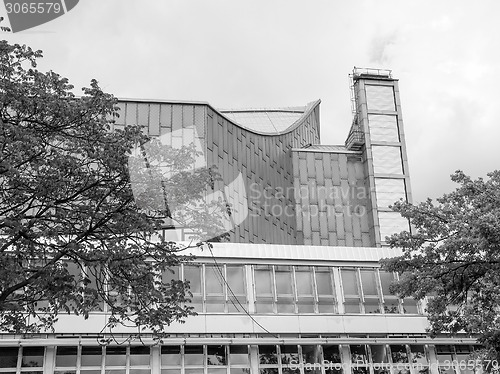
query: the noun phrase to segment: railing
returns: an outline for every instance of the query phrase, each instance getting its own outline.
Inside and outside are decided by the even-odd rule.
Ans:
[[[362,68],[354,67],[353,72],[352,74],[354,79],[361,78],[359,77],[366,76],[375,76],[387,78],[392,78],[392,70],[385,69],[371,68]]]
[[[357,116],[355,116],[353,120],[352,125],[345,143],[346,148],[350,150],[360,150],[364,144],[364,136],[362,131],[359,125]]]

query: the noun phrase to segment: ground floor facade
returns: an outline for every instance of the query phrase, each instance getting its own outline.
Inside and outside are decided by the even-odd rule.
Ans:
[[[61,315],[54,332],[30,336],[0,335],[0,373],[77,374],[214,374],[387,374],[468,374],[478,371],[470,355],[478,347],[473,338],[465,336],[429,338],[426,334],[425,300],[400,299],[389,293],[388,286],[398,275],[383,271],[379,266],[379,259],[397,255],[397,251],[389,248],[364,248],[214,243],[214,248],[193,248],[196,261],[178,267],[171,273],[162,275],[167,283],[172,278],[190,280],[196,316],[188,318],[184,324],[173,324],[166,328],[167,336],[161,341],[154,340],[147,332],[138,335],[134,329],[122,326],[111,331],[103,330],[108,317],[105,304],[85,320],[77,316]]]

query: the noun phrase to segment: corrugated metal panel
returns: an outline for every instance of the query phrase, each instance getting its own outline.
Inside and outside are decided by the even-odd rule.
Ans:
[[[404,218],[397,212],[378,212],[381,238],[384,242],[386,236],[389,236],[395,233],[398,233],[402,231],[408,231],[409,227],[408,220]]]
[[[323,168],[324,176],[327,180],[331,178],[332,176],[331,163],[331,159],[329,154],[328,153],[324,153],[322,154],[323,160],[323,164],[322,162]]]
[[[172,127],[172,105],[164,104],[162,104],[160,110],[160,125],[161,127],[165,127],[171,129]]]
[[[203,138],[205,137],[205,120],[206,116],[205,114],[206,108],[207,107],[199,105],[195,106],[195,111],[194,115],[195,115],[194,123],[198,137]]]
[[[327,217],[327,213],[325,212],[320,212],[319,215],[319,219],[320,233],[321,239],[328,239],[328,232]]]
[[[124,120],[126,124],[132,125],[136,125],[137,123],[137,103],[133,103],[129,102],[126,105],[125,116]]]
[[[340,176],[341,180],[345,180],[348,178],[347,165],[347,156],[344,154],[339,154],[339,164]]]
[[[315,245],[321,245],[320,233],[318,232],[312,232],[312,244]]]
[[[252,133],[231,124],[221,115],[204,104],[186,103],[158,103],[140,102],[140,109],[135,101],[120,103],[124,108],[123,122],[135,124],[139,116],[141,124],[149,126],[151,134],[162,135],[174,131],[176,135],[164,137],[175,142],[174,147],[180,147],[184,143],[193,141],[196,133],[198,141],[203,141],[203,149],[208,149],[207,159],[210,164],[215,164],[223,174],[224,184],[230,183],[232,179],[241,172],[247,188],[254,182],[274,190],[278,187],[290,190],[294,179],[292,166],[296,167],[289,156],[291,149],[299,147],[307,141],[317,139],[316,123],[313,119],[313,112],[307,117],[303,117],[303,112],[297,114],[305,121],[289,133],[271,137]],[[250,240],[248,241],[293,243],[303,234],[296,231],[297,220],[293,209],[291,209],[291,218],[286,213],[275,217],[258,216],[244,222],[233,230],[230,241]],[[301,171],[300,162],[297,169],[299,180],[311,173],[311,180],[316,174],[315,169],[319,167],[323,168],[322,155],[318,164],[313,158],[311,159],[313,167],[308,170],[306,158],[302,159],[305,163],[305,169]],[[293,196],[268,198],[272,207],[289,208],[294,203]],[[281,120],[290,120],[291,114],[276,113],[267,116],[279,128]],[[307,223],[310,233],[308,239],[312,239],[310,218]],[[238,198],[243,196],[241,191],[235,191]],[[316,224],[318,233],[325,229]],[[304,218],[299,210],[300,219]],[[240,210],[243,204],[238,204]]]
[[[138,120],[138,124],[145,127],[147,129],[149,134],[149,104],[145,103],[139,103],[138,106],[138,116],[137,114]]]
[[[172,130],[175,131],[181,129],[183,125],[182,118],[182,108],[184,108],[180,105],[173,105],[172,110]]]
[[[159,136],[160,134],[160,105],[158,104],[150,104],[149,123],[149,135],[155,136]]]
[[[126,108],[126,104],[123,102],[118,102],[116,106],[119,108],[118,115],[119,113],[119,117],[115,117],[115,123],[119,125],[121,125],[125,124]]]
[[[393,86],[371,85],[365,85],[367,101],[367,105],[369,112],[370,110],[391,111],[395,111],[395,104]]]
[[[184,128],[193,127],[194,125],[194,107],[190,105],[186,105],[182,106],[182,125]]]
[[[340,174],[339,155],[337,154],[331,154],[330,157],[331,161],[332,179],[333,184],[336,186],[340,185]]]
[[[391,205],[396,201],[400,199],[406,200],[405,184],[403,179],[395,179],[375,178],[375,184],[377,203],[378,208],[387,208]]]
[[[379,115],[369,114],[368,119],[371,141],[376,141],[399,142],[399,134],[397,124],[397,117],[393,115]]]
[[[374,173],[387,174],[403,174],[401,154],[400,147],[386,146],[378,146],[374,145],[372,148],[373,161]]]

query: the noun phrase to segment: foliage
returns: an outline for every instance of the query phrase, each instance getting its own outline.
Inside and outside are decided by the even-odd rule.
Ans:
[[[218,177],[214,170],[205,168],[187,171],[197,155],[190,147],[175,149],[156,143],[143,134],[139,126],[127,126],[122,130],[111,131],[111,126],[118,114],[115,97],[102,91],[95,80],[83,92],[83,97],[75,96],[67,79],[53,72],[43,73],[36,69],[36,62],[43,54],[25,46],[13,45],[1,40],[0,48],[0,330],[21,333],[37,332],[53,328],[60,313],[72,313],[88,317],[89,313],[105,305],[110,315],[108,329],[120,323],[135,326],[140,331],[147,329],[160,336],[165,326],[193,314],[189,301],[188,282],[176,281],[163,284],[161,274],[167,273],[181,262],[191,260],[182,246],[165,240],[157,233],[176,216],[173,210],[189,203],[199,209],[176,209],[177,216],[202,233],[217,233],[218,219],[207,220],[206,216],[218,211],[217,201],[203,205],[203,195]],[[151,171],[136,168],[141,153],[134,155],[133,149],[142,149],[146,143],[161,149],[162,162],[168,162],[176,173],[164,184],[164,191],[150,191],[150,196],[164,195],[168,189],[168,205],[161,208],[136,204],[129,174],[144,177],[143,187],[147,185]]]
[[[500,348],[500,171],[495,171],[488,174],[488,180],[479,179],[473,180],[462,172],[457,170],[450,178],[459,185],[455,191],[444,195],[435,203],[430,199],[417,205],[413,205],[402,201],[395,203],[392,209],[400,213],[404,217],[409,218],[413,228],[412,233],[404,232],[390,236],[387,241],[391,246],[401,248],[404,253],[399,257],[383,260],[383,268],[402,274],[399,281],[391,289],[402,297],[412,296],[420,300],[429,294],[427,309],[431,334],[463,332],[479,336],[479,342],[485,346],[491,358],[498,359]]]

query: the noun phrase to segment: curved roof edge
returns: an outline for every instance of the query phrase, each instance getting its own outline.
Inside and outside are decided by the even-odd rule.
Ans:
[[[154,104],[203,105],[208,107],[234,125],[254,134],[268,136],[279,136],[290,132],[296,129],[306,117],[310,115],[321,102],[320,98],[309,103],[303,107],[289,107],[279,108],[257,109],[229,109],[231,110],[217,109],[209,103],[205,101],[173,100],[149,99],[123,98],[115,98],[120,102],[150,103]],[[289,126],[284,129],[280,130],[270,131],[261,131],[244,125],[227,115],[227,112],[239,113],[274,112],[281,112],[302,114],[292,122]]]
[[[302,123],[304,119],[312,113],[317,106],[321,103],[320,99],[309,103],[304,107],[289,107],[281,108],[253,109],[215,109],[209,106],[220,115],[235,125],[245,130],[255,134],[267,136],[277,136],[289,133],[297,128]],[[285,128],[279,130],[274,126],[275,131],[263,131],[244,125],[227,114],[230,113],[276,113],[275,112],[302,114]]]

